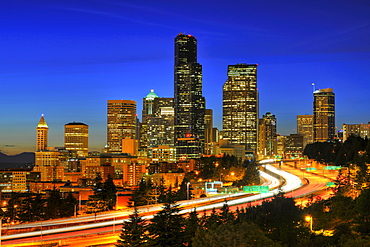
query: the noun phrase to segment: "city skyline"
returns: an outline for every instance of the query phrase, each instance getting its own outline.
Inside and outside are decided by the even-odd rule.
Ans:
[[[198,41],[198,62],[203,66],[203,95],[206,100],[206,108],[213,110],[215,127],[222,128],[222,86],[227,78],[226,73],[228,65],[240,63],[258,64],[259,118],[268,111],[277,117],[278,134],[296,133],[296,115],[312,114],[313,102],[312,82],[316,84],[316,89],[333,88],[336,95],[336,125],[339,129],[343,123],[367,123],[369,119],[369,106],[370,29],[369,4],[365,1],[327,1],[323,2],[301,1],[292,3],[271,1],[251,2],[232,1],[227,4],[216,4],[205,1],[201,3],[191,1],[186,5],[166,1],[155,3],[148,1],[135,4],[124,4],[119,1],[102,2],[68,1],[62,3],[13,1],[1,3],[1,44],[0,79],[2,87],[0,102],[0,150],[7,154],[14,154],[24,151],[35,151],[35,128],[43,113],[49,128],[48,146],[63,146],[64,124],[74,121],[86,123],[89,127],[89,148],[93,151],[101,150],[106,143],[106,100],[135,100],[137,104],[137,114],[141,114],[142,100],[153,88],[159,97],[174,97],[173,78],[174,37],[181,32],[195,36]]]

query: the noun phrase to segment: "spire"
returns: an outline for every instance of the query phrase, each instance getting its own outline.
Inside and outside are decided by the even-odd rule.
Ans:
[[[48,128],[48,126],[44,118],[44,114],[42,114],[39,122],[37,126],[37,127],[41,127]]]
[[[151,92],[144,98],[147,100],[153,100],[154,98],[158,98],[159,97],[154,91],[154,89],[151,89]]]

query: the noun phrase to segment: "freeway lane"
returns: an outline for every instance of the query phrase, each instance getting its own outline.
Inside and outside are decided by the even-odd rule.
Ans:
[[[22,224],[12,225],[6,226],[6,229],[10,231],[13,230],[17,230],[37,228],[44,228],[44,233],[47,233],[46,229],[51,226],[63,226],[68,225],[85,223],[108,220],[112,219],[123,218],[127,217],[133,213],[133,209],[127,208],[128,209],[100,213],[96,215],[87,215],[69,218],[65,218],[52,220],[35,222]],[[202,203],[213,203],[211,202],[222,199],[226,199],[234,197],[239,197],[240,195],[244,195],[244,193],[237,193],[233,194],[214,196],[211,197],[178,202],[182,207],[187,206],[198,205]],[[266,173],[261,172],[261,176],[265,182],[261,185],[269,186],[270,189],[276,188],[280,185],[280,181],[274,177]],[[139,212],[152,212],[161,210],[163,205],[161,204],[156,204],[154,205],[138,207]],[[2,239],[6,239],[5,235]]]
[[[6,235],[2,237],[4,244],[24,243],[28,241],[29,242],[40,241],[42,236],[43,240],[52,239],[57,239],[61,237],[60,235],[62,232],[66,232],[65,238],[71,237],[69,232],[74,232],[73,237],[81,233],[77,233],[83,231],[81,234],[91,234],[89,228],[100,228],[97,233],[101,232],[101,228],[117,226],[117,222],[122,222],[122,219],[126,218],[132,213],[132,209],[128,209],[130,210],[110,212],[94,216],[86,216],[74,218],[62,219],[32,223],[10,226],[9,229],[16,230],[28,229],[33,231],[22,233]],[[179,202],[180,206],[190,208],[181,212],[185,213],[196,207],[205,203],[212,203],[215,201],[222,201],[225,199],[230,199],[247,195],[243,193],[232,194],[212,197]],[[279,180],[261,171],[261,175],[266,182],[263,184],[268,186],[272,189],[280,185]],[[162,209],[162,205],[152,205],[149,207],[141,207],[138,211],[153,215],[157,212]],[[51,226],[59,226],[59,228],[54,229],[44,229],[46,228]],[[64,227],[62,226],[71,223],[79,225]],[[220,203],[215,205],[209,207],[213,208],[224,203]],[[110,220],[97,223],[94,222],[103,220]],[[18,241],[14,239],[23,238]],[[37,227],[38,231],[33,229]],[[44,230],[41,230],[43,226]]]
[[[94,240],[91,242],[96,244],[108,241],[106,235],[95,235],[96,234],[102,234],[103,232],[112,233],[117,230],[116,236],[121,227],[122,220],[117,221],[111,221],[92,224],[88,224],[89,229],[85,229],[87,225],[63,228],[66,232],[56,234],[48,235],[41,237],[39,231],[35,236],[31,237],[3,242],[7,246],[21,245],[28,246],[33,242],[39,242],[42,240],[44,243],[52,241],[71,246],[87,246],[83,244],[79,245],[70,239],[80,235],[83,236],[94,234]],[[284,165],[282,167],[286,172],[274,167],[266,165],[266,169],[267,169],[281,176],[286,180],[286,184],[280,189],[286,193],[286,196],[295,198],[303,196],[309,193],[315,193],[326,188],[326,183],[331,179],[325,178],[321,175],[311,174],[298,169],[293,169],[292,167]],[[238,207],[247,207],[261,204],[264,198],[268,198],[279,192],[276,188],[269,193],[258,195],[249,196],[248,198],[242,198],[236,199],[230,196],[224,196],[220,198],[227,198],[231,210],[235,210]],[[223,206],[224,202],[218,202],[211,205],[205,205],[197,207],[198,212],[210,210],[214,208],[218,208]],[[186,205],[191,208],[182,210],[181,213],[189,212],[197,204],[187,201],[182,203],[182,206]],[[302,181],[300,177],[308,181],[307,185],[302,187]],[[112,236],[111,244],[116,241],[116,237]],[[152,215],[149,215],[144,218],[150,219]],[[60,231],[61,229],[54,229]]]

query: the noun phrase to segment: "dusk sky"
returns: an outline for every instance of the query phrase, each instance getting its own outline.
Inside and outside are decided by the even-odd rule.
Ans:
[[[101,150],[106,143],[106,124],[107,100],[122,99],[136,100],[137,112],[141,118],[142,100],[153,88],[159,97],[173,97],[174,39],[179,32],[195,35],[198,41],[198,61],[203,67],[203,94],[206,99],[206,107],[214,110],[214,125],[222,130],[222,86],[227,78],[227,65],[239,63],[258,64],[258,86],[260,98],[260,117],[268,111],[277,117],[278,133],[285,135],[296,132],[296,116],[302,114],[312,114],[313,92],[312,82],[317,89],[333,87],[336,97],[336,126],[340,129],[343,123],[367,123],[370,119],[370,0],[327,0],[323,1],[283,0],[173,1],[75,0],[22,0],[1,0],[0,8],[0,150],[8,155],[28,151],[35,151],[35,128],[43,113],[49,127],[49,146],[63,146],[64,124],[74,121],[89,124],[89,150]]]

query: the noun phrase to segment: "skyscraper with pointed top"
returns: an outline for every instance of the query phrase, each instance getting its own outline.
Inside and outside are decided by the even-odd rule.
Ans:
[[[49,129],[44,117],[43,113],[36,128],[36,152],[46,150],[46,148],[48,144],[48,129]]]
[[[181,33],[175,37],[175,53],[174,76],[174,100],[175,122],[175,138],[177,158],[198,158],[204,151],[204,133],[205,125],[204,121],[205,107],[205,100],[202,94],[202,67],[197,61],[197,40],[194,36]]]

